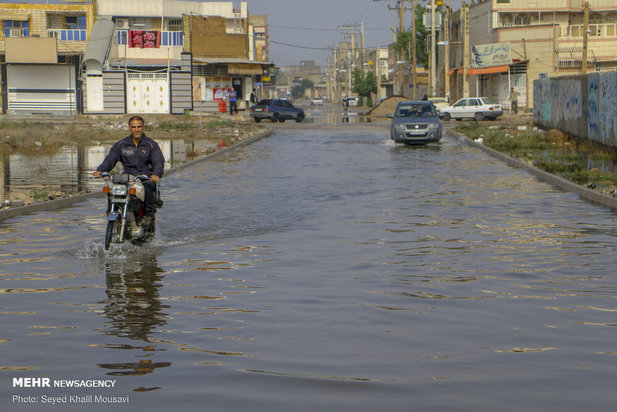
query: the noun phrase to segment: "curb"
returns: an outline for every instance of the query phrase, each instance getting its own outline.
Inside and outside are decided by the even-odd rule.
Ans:
[[[542,170],[483,145],[475,142],[465,135],[450,129],[448,133],[462,140],[469,145],[480,149],[492,156],[504,162],[513,167],[527,170],[530,173],[536,177],[565,191],[576,193],[582,198],[591,202],[617,210],[617,199],[608,195],[591,190],[565,179]]]
[[[49,211],[61,209],[86,200],[97,197],[103,197],[103,192],[90,192],[69,196],[69,197],[34,203],[30,205],[0,210],[0,222],[20,215],[42,211]],[[180,165],[176,167],[165,170],[165,175],[172,174],[202,161],[204,161],[232,150],[248,145],[264,138],[270,136],[274,133],[272,129],[267,128],[256,135],[243,141],[210,154]]]

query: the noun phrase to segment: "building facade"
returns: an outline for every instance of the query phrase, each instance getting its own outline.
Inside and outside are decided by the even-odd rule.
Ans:
[[[255,81],[271,63],[267,63],[267,16],[256,16],[250,25],[247,2],[202,2],[175,0],[156,2],[149,0],[73,0],[64,4],[0,3],[0,58],[2,78],[2,111],[6,113],[90,114],[161,113],[183,114],[188,110],[218,110],[218,103],[229,95],[214,92],[236,89],[240,108],[245,107]]]
[[[447,48],[448,58],[449,93],[455,100],[467,96],[483,96],[495,98],[508,107],[511,87],[519,92],[519,107],[531,107],[533,103],[533,80],[542,77],[580,73],[582,69],[585,31],[588,33],[586,69],[590,71],[604,71],[617,69],[617,3],[613,0],[592,0],[586,13],[585,0],[487,0],[471,7],[461,9],[449,16],[449,40]],[[588,18],[587,30],[583,29],[586,14]]]
[[[92,4],[86,2],[66,4],[40,4],[0,3],[0,51],[2,90],[2,112],[12,114],[30,114],[34,113],[57,114],[74,114],[82,110],[81,83],[79,76],[80,58],[86,48],[95,17],[95,11]]]

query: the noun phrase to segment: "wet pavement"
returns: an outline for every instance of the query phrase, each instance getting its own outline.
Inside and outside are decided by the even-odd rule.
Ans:
[[[0,314],[4,327],[0,337],[0,402],[3,411],[78,410],[192,411],[200,405],[211,411],[406,411],[411,410],[504,411],[609,411],[615,407],[613,383],[617,376],[616,295],[617,216],[610,209],[590,204],[506,165],[448,135],[438,144],[421,147],[394,146],[388,139],[388,122],[359,123],[331,121],[316,108],[312,123],[273,124],[275,135],[187,168],[162,180],[165,205],[157,214],[158,230],[155,241],[145,246],[120,245],[105,253],[102,246],[105,227],[105,199],[91,199],[60,211],[40,212],[0,222]],[[14,388],[13,378],[44,377],[56,380],[115,380],[114,388]],[[78,402],[42,403],[45,395],[117,396],[114,402]],[[36,402],[22,401],[14,395],[34,398]]]

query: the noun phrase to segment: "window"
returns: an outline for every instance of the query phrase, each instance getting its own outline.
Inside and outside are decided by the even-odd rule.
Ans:
[[[170,31],[178,32],[182,31],[182,19],[168,19],[167,22],[167,30]]]
[[[70,30],[80,29],[84,30],[87,28],[86,25],[86,17],[84,16],[65,16],[64,21],[64,28]]]
[[[517,16],[516,16],[514,20],[514,24],[515,26],[528,25],[530,24],[530,20],[529,16],[521,15]]]
[[[511,27],[512,25],[512,16],[510,15],[503,15],[502,18],[502,26],[505,27]]]
[[[29,37],[30,35],[29,21],[25,20],[26,21],[14,20],[4,20],[4,33],[5,37]]]

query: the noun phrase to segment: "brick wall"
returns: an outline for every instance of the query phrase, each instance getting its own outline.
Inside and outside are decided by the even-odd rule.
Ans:
[[[248,37],[246,33],[238,34],[230,34],[226,33],[227,20],[222,17],[211,17],[191,16],[189,25],[190,35],[190,51],[194,57],[233,58],[248,58]],[[247,26],[243,23],[243,27]]]

